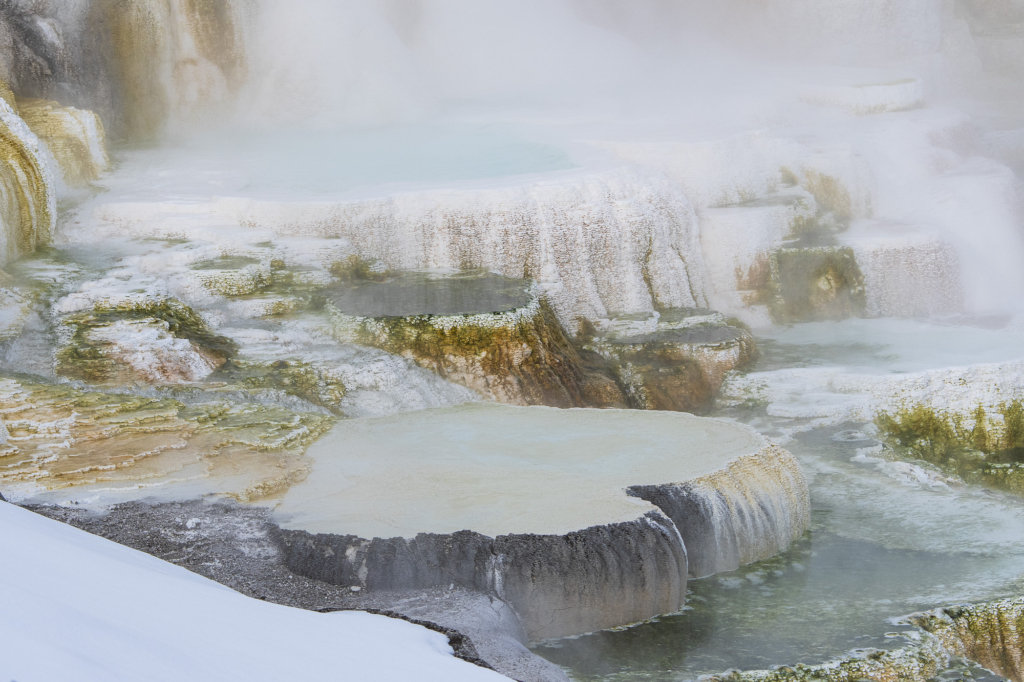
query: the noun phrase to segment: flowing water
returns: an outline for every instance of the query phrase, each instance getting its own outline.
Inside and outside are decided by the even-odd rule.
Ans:
[[[982,320],[931,321],[863,320],[801,324],[758,331],[762,355],[748,375],[732,377],[735,406],[719,409],[722,415],[745,422],[782,441],[799,460],[809,482],[812,506],[812,527],[788,552],[730,573],[689,581],[686,610],[632,627],[541,643],[533,651],[562,666],[577,680],[684,680],[733,668],[745,670],[818,663],[864,648],[895,649],[908,643],[891,620],[910,613],[962,602],[977,602],[1018,595],[1024,587],[1024,501],[1018,496],[967,485],[927,464],[884,459],[874,423],[843,420],[846,414],[872,411],[878,385],[926,372],[952,372],[976,362],[999,366],[1019,360],[1022,348],[1016,324],[1004,318]],[[753,402],[738,399],[753,386],[763,390]],[[955,386],[938,392],[950,403],[956,403]],[[1012,374],[1003,373],[999,383],[1005,390],[1013,386]],[[839,383],[837,376],[856,377],[847,384]]]
[[[851,461],[860,449],[874,444],[853,423],[803,433],[788,445],[810,477],[813,510],[811,529],[788,552],[730,573],[689,582],[687,610],[632,627],[544,643],[533,651],[566,668],[576,680],[685,680],[731,668],[764,669],[772,666],[819,663],[855,648],[894,648],[906,645],[896,634],[907,628],[890,624],[887,619],[952,603],[993,599],[1019,594],[1024,585],[1024,503],[1019,499],[974,488],[934,488],[893,478],[874,468]]]

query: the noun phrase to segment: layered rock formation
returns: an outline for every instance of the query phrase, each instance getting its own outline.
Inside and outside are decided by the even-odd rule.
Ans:
[[[17,105],[19,114],[33,132],[41,139],[56,161],[63,180],[70,187],[81,187],[97,179],[108,169],[110,163],[107,153],[104,127],[98,116],[91,111],[61,106],[58,102],[36,99],[19,99]]]
[[[455,316],[434,315],[389,317],[374,319],[358,318],[337,313],[333,317],[340,339],[377,346],[390,352],[413,358],[419,365],[437,372],[440,376],[473,389],[484,397],[508,404],[565,407],[582,407],[588,404],[588,379],[573,345],[562,329],[547,303],[535,298],[529,305],[508,312]]]
[[[86,312],[69,315],[61,319],[68,339],[56,354],[56,371],[59,375],[105,385],[170,384],[201,381],[235,354],[236,348],[229,339],[216,335],[195,311],[176,300],[136,297],[117,301],[105,301]]]
[[[864,313],[871,317],[892,317],[909,318],[958,313],[964,309],[964,296],[958,255],[950,243],[926,232],[898,225],[888,226],[869,223],[858,225],[839,237],[841,243],[850,248],[862,276],[864,295]]]
[[[695,216],[687,198],[662,180],[625,168],[610,171],[571,173],[536,181],[510,180],[505,187],[407,192],[370,200],[311,200],[271,201],[245,197],[208,199],[186,205],[155,196],[151,201],[109,197],[89,207],[93,235],[110,236],[115,234],[168,238],[220,232],[227,238],[236,238],[224,224],[280,239],[303,237],[342,239],[350,253],[368,261],[379,261],[386,270],[449,269],[483,269],[510,278],[531,279],[541,284],[560,322],[572,329],[578,316],[597,321],[618,313],[650,312],[659,307],[704,306],[707,301]]]
[[[632,407],[636,409],[700,412],[710,409],[727,372],[743,367],[757,357],[755,342],[747,330],[729,324],[720,314],[698,309],[674,309],[646,314],[619,316],[603,322],[600,330],[586,320],[580,320],[576,338],[561,326],[539,287],[523,281],[484,275],[434,276],[411,273],[377,277],[381,280],[339,285],[322,290],[338,339],[374,346],[409,358],[449,380],[468,387],[484,397],[508,404],[565,407]],[[505,299],[490,290],[496,286],[508,287]],[[448,300],[460,289],[466,291],[465,301]]]
[[[683,411],[700,413],[711,408],[728,373],[746,366],[758,357],[753,335],[742,324],[711,311],[690,309],[673,309],[647,316],[627,316],[609,321],[602,330],[585,331],[581,348],[604,359],[606,371],[614,377],[621,388],[627,405],[636,409]]]
[[[678,609],[683,604],[687,574],[702,575],[774,555],[803,533],[810,519],[806,483],[794,459],[743,427],[686,415],[621,411],[564,411],[479,405],[382,420],[342,423],[308,453],[318,462],[309,480],[287,492],[277,513],[284,522],[279,541],[287,564],[298,573],[337,584],[372,589],[424,588],[451,582],[496,595],[516,608],[531,640],[558,637],[633,622]],[[630,480],[664,480],[662,484],[627,489]]]
[[[300,405],[290,409],[279,405],[239,402],[236,395],[138,395],[94,392],[9,378],[0,381],[0,408],[10,437],[0,447],[0,462],[4,463],[0,481],[6,491],[20,498],[50,493],[62,500],[61,490],[94,486],[128,496],[145,496],[151,485],[158,488],[174,482],[182,495],[198,495],[215,492],[247,500],[274,494],[307,474],[309,464],[301,457],[307,446],[328,429],[334,418]]]

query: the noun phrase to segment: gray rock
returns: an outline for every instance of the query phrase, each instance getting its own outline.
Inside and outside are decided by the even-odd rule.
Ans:
[[[561,535],[507,535],[491,538],[468,530],[445,535],[421,534],[412,539],[395,538],[366,540],[352,535],[314,534],[297,530],[273,529],[285,564],[296,573],[339,585],[357,585],[371,590],[424,589],[451,584],[490,595],[509,604],[520,617],[529,641],[573,635],[639,621],[656,615],[676,611],[684,605],[687,566],[686,549],[673,523],[660,512],[651,512],[634,521],[593,527]]]

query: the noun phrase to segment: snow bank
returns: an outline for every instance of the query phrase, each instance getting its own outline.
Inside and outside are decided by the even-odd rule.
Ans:
[[[2,679],[149,680],[215,679],[222,680],[405,680],[449,682],[507,679],[498,674],[454,658],[445,636],[409,623],[360,612],[321,614],[256,601],[171,564],[7,504],[0,504],[0,522],[4,529],[4,551],[0,561],[4,617],[0,622],[0,635],[5,643],[0,669]]]

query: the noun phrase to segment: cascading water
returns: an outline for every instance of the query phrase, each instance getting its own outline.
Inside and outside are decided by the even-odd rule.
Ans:
[[[0,142],[2,146],[4,163],[0,176],[0,213],[2,217],[2,260],[8,262],[49,242],[56,219],[56,191],[55,170],[44,157],[41,143],[7,101],[0,101]]]

